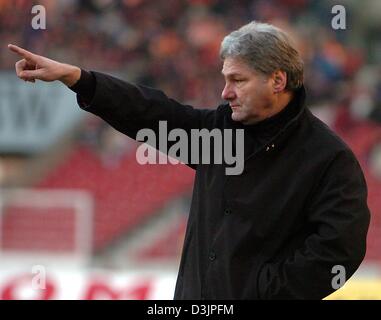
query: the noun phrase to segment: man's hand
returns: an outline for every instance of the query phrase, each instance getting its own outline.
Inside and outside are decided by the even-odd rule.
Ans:
[[[36,79],[48,82],[56,81],[57,80],[62,82],[69,87],[74,85],[80,78],[81,73],[81,69],[75,66],[61,63],[32,53],[15,45],[9,45],[8,48],[23,58],[15,64],[17,76],[25,81],[35,82]]]

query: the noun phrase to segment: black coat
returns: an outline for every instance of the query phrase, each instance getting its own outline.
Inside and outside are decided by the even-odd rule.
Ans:
[[[348,146],[304,106],[304,88],[296,94],[297,113],[279,132],[246,158],[243,174],[235,176],[226,176],[224,165],[195,165],[196,175],[192,201],[174,299],[322,299],[334,291],[335,266],[344,266],[346,280],[356,271],[364,257],[366,249],[366,238],[370,216],[366,201],[367,195],[366,184],[360,166]],[[168,129],[183,128],[189,133],[191,128],[237,128],[237,123],[231,120],[231,111],[228,105],[221,105],[215,110],[202,110],[183,105],[167,97],[160,91],[141,86],[136,86],[103,74],[94,72],[96,83],[95,95],[89,106],[78,100],[82,108],[101,117],[115,128],[133,138],[140,128],[150,128],[157,131],[159,120],[168,120]]]

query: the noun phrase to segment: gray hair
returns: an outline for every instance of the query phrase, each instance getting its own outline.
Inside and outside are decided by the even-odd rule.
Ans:
[[[270,75],[275,71],[280,70],[286,72],[287,76],[287,82],[286,89],[293,91],[301,87],[303,83],[303,62],[297,50],[293,47],[289,38],[282,30],[270,24],[263,23],[251,22],[226,36],[221,43],[220,56],[224,61],[227,57],[240,58],[256,71],[266,75]]]

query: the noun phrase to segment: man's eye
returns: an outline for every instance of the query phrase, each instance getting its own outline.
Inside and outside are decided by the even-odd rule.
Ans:
[[[237,79],[233,80],[237,83],[240,83],[244,81],[245,80],[240,79]]]

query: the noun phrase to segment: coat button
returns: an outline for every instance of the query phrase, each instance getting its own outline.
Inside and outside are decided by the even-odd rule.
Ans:
[[[226,215],[230,215],[232,212],[232,210],[228,208],[227,207],[224,211],[225,216]]]
[[[211,251],[213,252],[210,252],[209,256],[209,260],[212,261],[214,261],[216,259],[216,255],[215,252]]]

